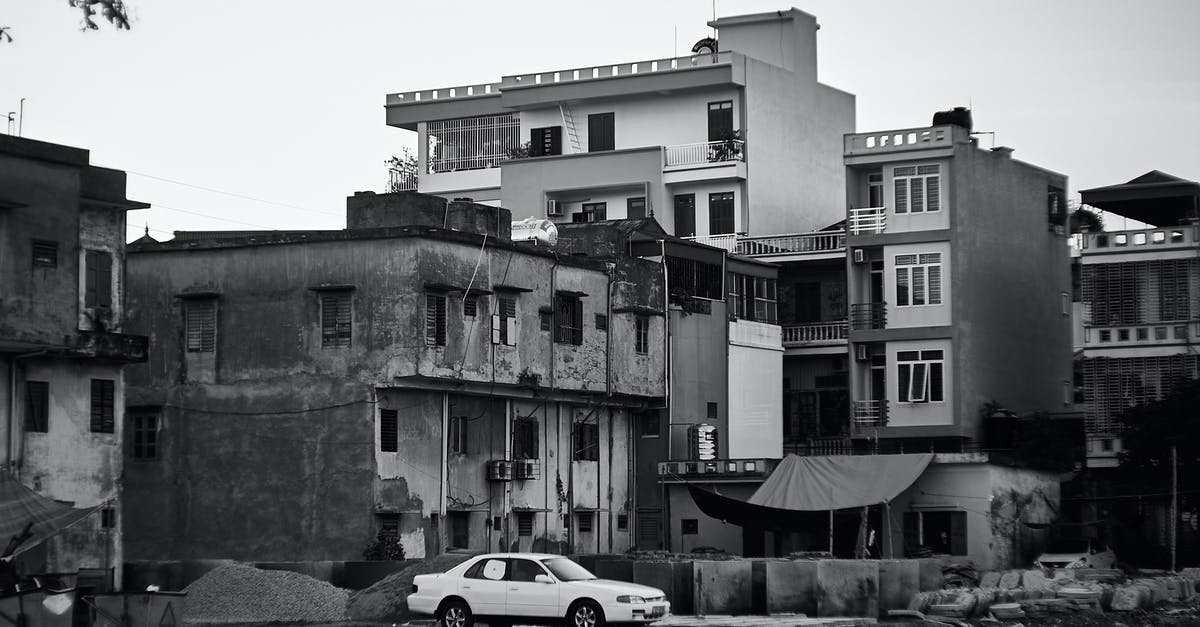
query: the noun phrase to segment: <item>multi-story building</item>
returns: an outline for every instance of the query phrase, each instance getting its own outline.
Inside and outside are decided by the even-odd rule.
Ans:
[[[129,256],[130,315],[149,331],[153,348],[148,363],[131,371],[127,402],[136,425],[153,427],[153,446],[131,448],[125,470],[129,560],[229,557],[252,560],[356,559],[376,537],[399,543],[407,557],[423,557],[451,548],[591,552],[625,551],[632,543],[638,501],[631,472],[638,417],[663,405],[665,280],[659,264],[636,258],[595,260],[510,240],[510,215],[503,209],[412,193],[377,195],[367,193],[348,198],[347,230],[262,233],[179,233],[172,241],[131,244]]]
[[[40,495],[81,508],[99,508],[97,512],[44,543],[38,562],[25,565],[35,572],[74,572],[81,568],[104,569],[119,578],[122,555],[121,493],[122,443],[126,439],[123,367],[146,359],[147,337],[125,333],[125,253],[126,211],[148,207],[125,197],[125,172],[89,165],[89,151],[0,134],[0,380],[0,413],[3,417],[3,468]]]
[[[844,203],[844,171],[840,165],[841,137],[854,127],[854,96],[817,82],[816,21],[812,15],[795,10],[720,18],[710,23],[719,37],[700,41],[690,56],[504,76],[499,83],[449,87],[389,94],[386,99],[387,124],[417,133],[418,172],[401,183],[419,191],[452,198],[465,197],[511,209],[515,218],[534,217],[573,222],[654,216],[667,232],[679,236],[794,233],[818,228],[838,219]]]
[[[1145,224],[1146,228],[1083,233],[1080,237],[1079,257],[1082,348],[1080,371],[1087,430],[1088,464],[1093,467],[1116,467],[1121,448],[1121,415],[1127,408],[1161,399],[1175,381],[1200,377],[1200,205],[1200,184],[1154,170],[1126,183],[1081,191],[1082,202],[1112,215],[1127,217]]]

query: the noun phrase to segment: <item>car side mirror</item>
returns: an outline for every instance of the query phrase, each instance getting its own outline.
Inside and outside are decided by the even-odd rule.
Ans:
[[[535,576],[535,582],[547,584],[553,584],[554,580],[548,575],[544,574],[539,574]]]

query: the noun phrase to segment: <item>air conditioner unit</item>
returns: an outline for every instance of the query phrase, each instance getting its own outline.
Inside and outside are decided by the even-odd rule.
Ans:
[[[514,461],[515,469],[515,478],[518,480],[530,480],[540,478],[540,461],[528,459],[522,459]]]
[[[853,258],[853,263],[858,264],[866,263],[867,260],[865,251],[862,249],[854,249],[852,252]]]
[[[509,460],[490,460],[487,465],[487,477],[489,481],[512,481],[514,472],[513,462]]]
[[[870,355],[867,344],[855,344],[855,359],[858,361],[867,361],[870,357]]]
[[[561,217],[563,214],[563,208],[560,201],[552,199],[548,199],[546,202],[546,213],[547,217]]]

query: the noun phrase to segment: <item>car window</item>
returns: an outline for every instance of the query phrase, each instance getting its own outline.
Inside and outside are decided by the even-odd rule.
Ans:
[[[480,560],[466,570],[463,575],[464,578],[478,579],[482,578],[481,572],[486,561],[487,560]]]
[[[503,579],[507,570],[506,565],[506,561],[501,559],[490,559],[486,561],[482,570],[482,575],[484,579],[494,580],[498,581]]]
[[[596,579],[596,577],[586,569],[578,564],[567,558],[552,558],[547,559],[542,562],[560,581],[568,581]]]
[[[544,570],[534,561],[523,559],[513,559],[511,563],[510,581],[519,582],[532,582],[536,580],[536,576],[540,574],[546,574]]]

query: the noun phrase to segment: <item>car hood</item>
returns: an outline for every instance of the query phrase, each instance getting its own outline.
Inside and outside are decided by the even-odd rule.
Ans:
[[[566,582],[563,583],[578,589],[587,591],[595,594],[608,593],[614,596],[621,595],[633,595],[645,597],[659,597],[666,596],[662,590],[647,586],[621,581],[602,579],[592,579]]]
[[[1048,553],[1042,555],[1037,558],[1038,562],[1070,563],[1087,557],[1087,554],[1081,553]]]

